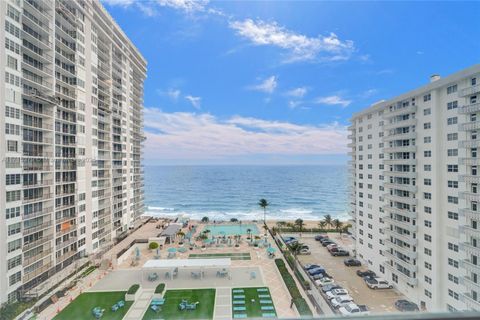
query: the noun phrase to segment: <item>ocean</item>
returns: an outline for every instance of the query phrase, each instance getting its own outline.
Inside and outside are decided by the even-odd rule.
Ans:
[[[145,202],[147,206],[146,215],[165,217],[173,217],[183,214],[195,219],[200,219],[204,216],[209,216],[210,220],[228,220],[232,218],[247,220],[263,220],[263,211],[257,204],[259,199],[266,198],[270,204],[267,209],[267,219],[292,220],[299,218],[306,220],[317,220],[328,214],[343,220],[350,219],[347,212],[348,206],[347,184],[348,178],[347,166],[329,166],[323,166],[145,166]]]

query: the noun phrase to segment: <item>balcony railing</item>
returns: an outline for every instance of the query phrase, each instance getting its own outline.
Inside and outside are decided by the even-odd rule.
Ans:
[[[461,114],[465,114],[474,113],[480,111],[480,103],[475,103],[471,104],[468,104],[459,108],[458,109],[458,113]]]
[[[388,119],[393,117],[406,114],[415,113],[417,110],[417,106],[415,105],[409,105],[409,106],[390,110],[385,110],[383,117],[384,119]]]
[[[480,84],[477,84],[477,85],[466,88],[463,89],[458,91],[458,96],[461,97],[462,97],[475,94],[478,93],[480,93]]]

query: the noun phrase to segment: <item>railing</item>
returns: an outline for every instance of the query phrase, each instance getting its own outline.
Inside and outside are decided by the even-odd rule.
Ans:
[[[477,84],[477,85],[466,88],[463,89],[458,91],[458,95],[459,97],[463,97],[468,95],[472,95],[480,92],[480,84]]]
[[[476,112],[480,111],[480,103],[472,103],[458,108],[458,113],[461,114],[467,114]]]

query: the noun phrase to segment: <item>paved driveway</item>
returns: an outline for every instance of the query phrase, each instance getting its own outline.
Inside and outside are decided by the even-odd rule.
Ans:
[[[358,304],[363,304],[367,305],[372,313],[398,312],[394,306],[394,302],[398,299],[404,298],[397,290],[393,289],[372,290],[368,288],[362,279],[355,274],[358,269],[366,269],[363,267],[346,267],[343,263],[344,257],[332,257],[327,250],[318,242],[314,240],[313,236],[303,234],[300,241],[309,246],[312,253],[311,255],[300,255],[299,259],[302,264],[312,263],[321,265],[326,269],[327,273],[331,275],[337,283],[349,291],[354,300]],[[353,248],[353,244],[351,239],[345,236],[340,238],[337,234],[336,242],[349,249]]]

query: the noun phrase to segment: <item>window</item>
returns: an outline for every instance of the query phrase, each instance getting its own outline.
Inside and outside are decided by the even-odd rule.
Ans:
[[[432,213],[432,208],[430,207],[425,206],[424,209],[425,213],[430,214]]]
[[[456,188],[454,189],[458,188],[458,181],[453,181],[449,180],[447,183],[448,188]]]
[[[458,249],[458,245],[454,244],[449,242],[448,245],[448,249],[454,251],[454,252],[458,252],[459,248]]]
[[[425,220],[424,223],[425,227],[431,228],[432,226],[432,222],[428,220]]]
[[[471,81],[471,85],[474,86],[477,84],[477,78],[472,78]]]
[[[18,271],[18,272],[14,274],[9,277],[9,285],[11,286],[19,282],[20,280],[21,282],[21,271]]]
[[[424,151],[424,157],[431,157],[432,153],[431,155],[431,151],[427,150],[428,151]]]
[[[450,117],[452,118],[448,118],[447,121],[447,125],[453,125],[458,123],[458,118],[456,117]]]
[[[430,115],[431,113],[431,108],[427,108],[423,110],[424,116]]]
[[[447,110],[449,110],[456,109],[458,107],[458,103],[457,101],[454,101],[447,103]]]
[[[432,198],[432,197],[431,193],[424,193],[424,199],[429,200],[433,199]]]
[[[449,211],[448,212],[448,218],[454,220],[458,220],[458,213],[453,212]]]
[[[447,135],[447,140],[450,141],[454,141],[458,140],[458,133],[450,133],[448,134]]]
[[[429,186],[433,185],[432,184],[431,179],[424,179],[424,185]]]
[[[424,124],[424,128],[425,130],[430,129],[431,129],[431,123],[429,122],[425,123]]]
[[[449,195],[447,199],[448,203],[458,204],[458,197],[450,196]]]
[[[457,268],[459,267],[459,265],[458,261],[455,260],[451,258],[448,258],[448,263],[449,265],[454,267]]]
[[[430,93],[423,96],[423,101],[426,102],[431,100],[431,95]]]
[[[457,86],[456,84],[448,87],[447,88],[447,94],[451,94],[457,92]]]
[[[458,165],[447,165],[447,172],[458,172]]]
[[[424,138],[424,143],[431,143],[431,137],[429,136],[425,137]]]
[[[458,277],[455,276],[449,273],[448,276],[449,281],[454,282],[452,283],[458,284],[459,282],[459,281]]]
[[[447,155],[450,156],[456,156],[454,157],[458,156],[458,149],[448,149],[447,151]]]
[[[426,254],[428,256],[432,256],[432,250],[428,248],[424,248],[424,254]]]

